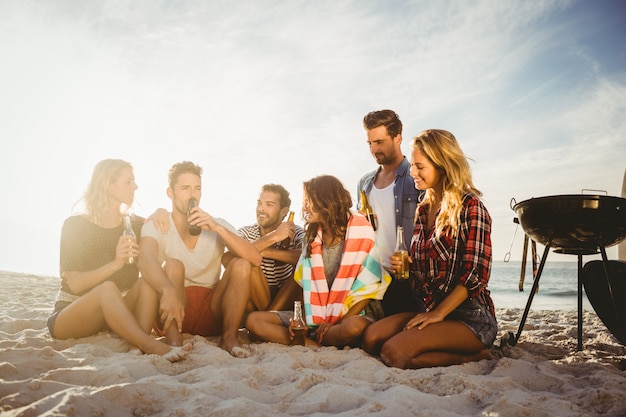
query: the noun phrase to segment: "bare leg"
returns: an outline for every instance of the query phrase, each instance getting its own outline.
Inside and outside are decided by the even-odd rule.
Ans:
[[[255,267],[251,269],[250,281],[251,285],[251,306],[249,306],[248,311],[265,311],[270,303],[270,290],[265,275],[260,267]]]
[[[379,356],[382,345],[393,336],[402,331],[410,319],[415,316],[416,313],[409,312],[405,313],[401,313],[386,317],[372,324],[366,328],[363,335],[362,348],[371,355],[375,356]]]
[[[234,258],[227,266],[223,276],[215,288],[215,292],[211,302],[211,307],[217,319],[222,321],[223,328],[222,333],[221,347],[236,357],[236,351],[241,347],[237,337],[239,328],[241,324],[246,307],[250,297],[250,280],[251,264],[246,260],[239,258]]]
[[[93,335],[100,331],[105,330],[107,326],[114,332],[145,353],[152,354],[166,355],[172,351],[171,347],[156,340],[144,332],[127,306],[117,286],[113,282],[107,281],[99,285],[66,308],[59,314],[55,326],[55,336],[59,339],[79,338]],[[183,359],[191,348],[191,345],[171,359],[176,360]]]
[[[435,352],[428,352],[419,356],[419,360],[414,361],[416,368],[456,365],[484,359],[493,359],[491,352],[485,348],[474,354],[465,354],[441,351]]]
[[[284,327],[277,314],[270,312],[262,311],[264,312],[252,312],[248,317],[245,324],[247,329],[253,334],[263,340],[269,342],[278,343],[286,345],[290,345],[292,341],[290,337],[288,328]]]
[[[143,329],[146,334],[150,334],[154,325],[157,316],[159,299],[158,294],[145,280],[140,278],[135,284],[124,298],[126,305],[132,312],[141,328]]]
[[[174,286],[179,294],[179,297],[185,298],[184,280],[185,276],[185,269],[183,263],[176,259],[168,259],[163,266],[166,276]],[[178,325],[174,319],[167,330],[165,330],[165,339],[167,344],[171,346],[181,346],[183,343],[183,338],[178,329]]]
[[[272,302],[267,309],[269,311],[283,311],[292,310],[293,308],[294,301],[298,300],[302,300],[302,288],[296,282],[293,278],[289,278],[283,285]]]
[[[466,326],[462,323],[457,321],[444,321],[431,324],[420,330],[416,328],[401,331],[383,344],[380,355],[383,362],[390,366],[406,369],[412,369],[437,366],[446,366],[464,363],[473,360],[486,358],[488,354],[485,347],[475,334]]]
[[[339,347],[344,346],[356,346],[360,340],[361,336],[365,330],[371,323],[368,319],[358,316],[350,316],[341,321],[341,322],[330,327],[324,336],[321,344],[328,346],[335,346]]]

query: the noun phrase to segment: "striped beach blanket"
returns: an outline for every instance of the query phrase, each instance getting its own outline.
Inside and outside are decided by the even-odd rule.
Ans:
[[[391,280],[390,276],[382,266],[379,253],[375,244],[375,233],[367,219],[357,212],[352,212],[347,228],[345,241],[339,269],[330,289],[327,284],[322,257],[322,231],[318,230],[317,235],[311,246],[311,258],[301,257],[295,271],[294,278],[303,289],[306,322],[310,326],[316,326],[324,322],[335,323],[355,304],[365,299],[381,300]]]

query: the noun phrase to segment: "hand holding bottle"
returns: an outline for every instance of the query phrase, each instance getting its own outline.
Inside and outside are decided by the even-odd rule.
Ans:
[[[121,252],[125,260],[125,264],[132,264],[136,262],[139,253],[137,244],[136,235],[132,227],[131,219],[129,215],[124,215],[124,231],[118,242],[117,248],[118,256]]]
[[[302,306],[301,301],[294,301],[294,312],[293,317],[290,323],[289,330],[290,336],[292,339],[292,345],[300,345],[304,346],[306,337],[307,327],[304,320],[302,312]]]
[[[189,232],[192,236],[196,236],[200,234],[201,232],[201,227],[196,224],[190,224],[189,227]],[[192,210],[197,207],[197,202],[195,198],[191,198],[189,201],[188,206],[188,222],[190,217],[191,219],[192,214]]]
[[[139,253],[138,244],[137,246],[136,240],[125,235],[121,235],[118,240],[116,247],[116,251],[115,258],[114,262],[117,264],[117,268],[121,269],[125,264],[135,263]]]
[[[396,245],[394,251],[394,255],[390,257],[390,263],[393,269],[396,274],[397,279],[409,279],[409,263],[412,262],[408,254],[408,250],[404,241],[404,232],[402,226],[398,226],[397,228]]]
[[[295,225],[293,224],[294,216],[294,212],[290,210],[288,220],[280,225],[278,227],[275,232],[282,228],[288,228],[289,237],[288,236],[280,242],[277,245],[279,249],[285,250],[289,249],[295,235]]]

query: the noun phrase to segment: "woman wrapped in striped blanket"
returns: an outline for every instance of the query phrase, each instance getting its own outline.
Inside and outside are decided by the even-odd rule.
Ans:
[[[352,203],[351,195],[336,177],[323,174],[304,183],[302,215],[305,221],[305,239],[303,251],[294,273],[294,281],[302,287],[302,297],[308,329],[307,345],[359,346],[362,334],[368,325],[382,317],[380,302],[392,278],[382,266],[375,242],[375,232],[365,217],[351,209]],[[246,321],[246,328],[262,340],[290,345],[294,337],[291,328],[291,311],[251,312]]]

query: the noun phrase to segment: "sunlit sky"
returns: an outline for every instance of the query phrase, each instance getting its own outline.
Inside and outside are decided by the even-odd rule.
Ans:
[[[513,222],[512,198],[519,202],[532,197],[561,194],[579,194],[584,189],[603,189],[610,195],[620,195],[626,163],[626,3],[618,0],[574,1],[370,1],[66,1],[0,0],[0,175],[4,196],[0,211],[0,270],[57,275],[60,228],[85,190],[96,162],[106,158],[123,158],[133,164],[138,185],[135,212],[146,217],[158,207],[172,207],[166,193],[168,168],[175,162],[191,160],[204,167],[202,208],[238,227],[255,222],[254,206],[262,183],[277,182],[289,188],[296,211],[301,208],[302,182],[321,174],[335,174],[355,197],[359,176],[377,167],[368,149],[361,119],[366,112],[387,108],[397,111],[404,124],[403,152],[409,157],[411,138],[428,127],[453,131],[472,163],[475,181],[493,218],[494,260],[502,260],[510,250],[512,260],[521,260],[523,235]],[[566,255],[550,259],[571,260]]]

